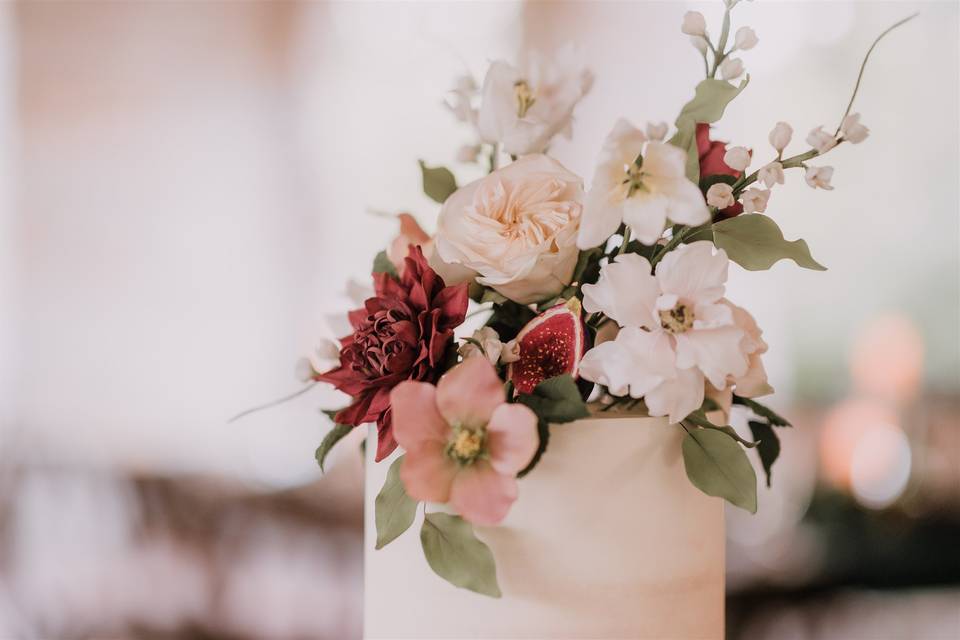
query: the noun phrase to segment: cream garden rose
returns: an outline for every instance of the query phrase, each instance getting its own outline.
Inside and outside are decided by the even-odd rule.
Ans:
[[[432,265],[449,285],[474,279],[516,302],[524,304],[545,300],[559,293],[570,283],[578,256],[576,241],[581,217],[583,193],[581,179],[547,156],[536,154],[526,156],[499,170],[456,191],[445,201],[439,217]]]

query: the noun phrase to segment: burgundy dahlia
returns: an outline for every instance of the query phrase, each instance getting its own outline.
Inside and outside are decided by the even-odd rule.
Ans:
[[[699,157],[700,173],[701,179],[707,177],[715,175],[725,175],[739,178],[743,173],[728,166],[724,160],[727,143],[710,139],[710,124],[698,123],[696,127],[696,139]],[[736,201],[733,205],[719,212],[722,217],[727,218],[739,215],[743,210],[743,205]]]
[[[446,287],[442,279],[428,264],[420,248],[411,245],[400,279],[384,273],[374,274],[375,295],[365,301],[364,308],[350,312],[349,319],[355,331],[341,340],[340,365],[330,371],[316,375],[315,379],[333,384],[336,388],[352,397],[352,403],[335,416],[336,423],[355,425],[376,421],[378,429],[377,462],[389,455],[397,446],[391,427],[390,391],[399,383],[408,380],[435,382],[443,372],[442,367],[453,338],[453,329],[463,323],[468,303],[468,284]]]

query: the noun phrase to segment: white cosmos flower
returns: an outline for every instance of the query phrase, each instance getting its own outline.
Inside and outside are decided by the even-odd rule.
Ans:
[[[649,262],[637,254],[623,254],[603,267],[597,284],[583,286],[583,308],[589,312],[601,311],[623,327],[615,339],[598,345],[585,354],[580,370],[582,377],[607,386],[612,394],[644,398],[651,415],[666,416],[673,422],[678,422],[700,407],[703,401],[705,379],[721,390],[728,385],[728,377],[741,378],[749,371],[748,355],[742,346],[744,330],[736,325],[732,309],[723,300],[728,263],[727,254],[706,240],[681,246],[664,257],[652,276]]]
[[[854,113],[845,117],[841,125],[841,129],[844,139],[852,143],[857,144],[865,140],[869,134],[869,129],[865,126],[859,123],[860,117],[860,113]]]
[[[675,223],[694,226],[709,221],[709,212],[699,188],[685,177],[686,154],[680,149],[667,143],[648,141],[645,133],[621,118],[616,124],[604,143],[590,190],[587,194],[577,244],[582,249],[597,246],[606,241],[618,228],[622,221],[630,227],[636,239],[645,244],[652,245],[659,239],[668,220]]]
[[[747,148],[740,146],[735,146],[728,149],[724,155],[724,162],[732,169],[739,171],[743,171],[749,166],[751,159],[751,154]]]
[[[820,188],[826,190],[832,190],[833,188],[830,183],[834,171],[833,167],[827,166],[822,167],[808,167],[805,172],[805,179],[808,185],[813,188]]]
[[[757,36],[753,29],[747,26],[743,26],[736,31],[734,43],[735,43],[735,48],[741,50],[747,50],[751,49],[757,45],[759,41]]]
[[[782,121],[777,123],[770,133],[768,139],[771,144],[780,154],[790,142],[793,132],[793,128],[787,123]]]
[[[833,148],[837,143],[836,137],[824,131],[822,126],[819,126],[809,132],[806,141],[808,144],[822,154]]]
[[[758,172],[758,178],[768,189],[773,187],[774,184],[784,184],[785,180],[785,176],[782,163],[774,161],[761,168]]]
[[[735,201],[732,191],[732,186],[723,182],[711,185],[707,192],[706,197],[707,204],[718,209],[725,209],[733,205]]]
[[[478,119],[478,128],[481,138],[488,143],[501,143],[505,152],[514,155],[524,155],[543,151],[558,132],[570,137],[573,110],[592,85],[593,76],[580,62],[573,47],[564,47],[550,60],[534,54],[517,67],[503,61],[496,61],[491,64],[484,81]]]
[[[685,13],[681,27],[681,31],[685,34],[692,36],[706,36],[706,20],[702,13],[695,11],[689,11]]]
[[[719,68],[721,77],[724,80],[733,80],[741,76],[744,71],[744,66],[742,62],[739,58],[727,58],[721,63]]]
[[[762,213],[766,210],[768,201],[770,196],[770,190],[751,187],[745,191],[741,197],[744,213]]]

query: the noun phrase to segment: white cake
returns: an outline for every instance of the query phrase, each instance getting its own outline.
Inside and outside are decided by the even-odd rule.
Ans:
[[[501,527],[477,528],[477,535],[489,545],[495,557],[502,599],[493,599],[452,586],[433,573],[424,558],[419,538],[422,510],[409,530],[382,550],[375,550],[374,500],[383,483],[390,462],[373,463],[373,446],[367,446],[364,637],[368,639],[599,639],[649,638],[678,640],[723,638],[724,624],[724,528],[722,500],[704,495],[686,479],[680,448],[683,430],[663,419],[598,417],[552,427],[550,445],[538,466],[519,482],[519,497]]]

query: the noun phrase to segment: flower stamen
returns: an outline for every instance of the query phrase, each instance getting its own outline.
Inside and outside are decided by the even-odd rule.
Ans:
[[[677,334],[684,333],[693,327],[694,321],[694,315],[691,309],[682,303],[678,303],[674,308],[665,310],[660,310],[659,313],[662,328],[672,334]]]
[[[460,464],[465,465],[472,464],[482,454],[485,440],[485,434],[483,430],[476,430],[463,427],[455,427],[453,436],[447,445],[446,452],[448,456]]]
[[[517,113],[519,118],[523,118],[536,101],[536,97],[529,85],[525,80],[519,80],[514,83],[514,88],[517,105]]]

